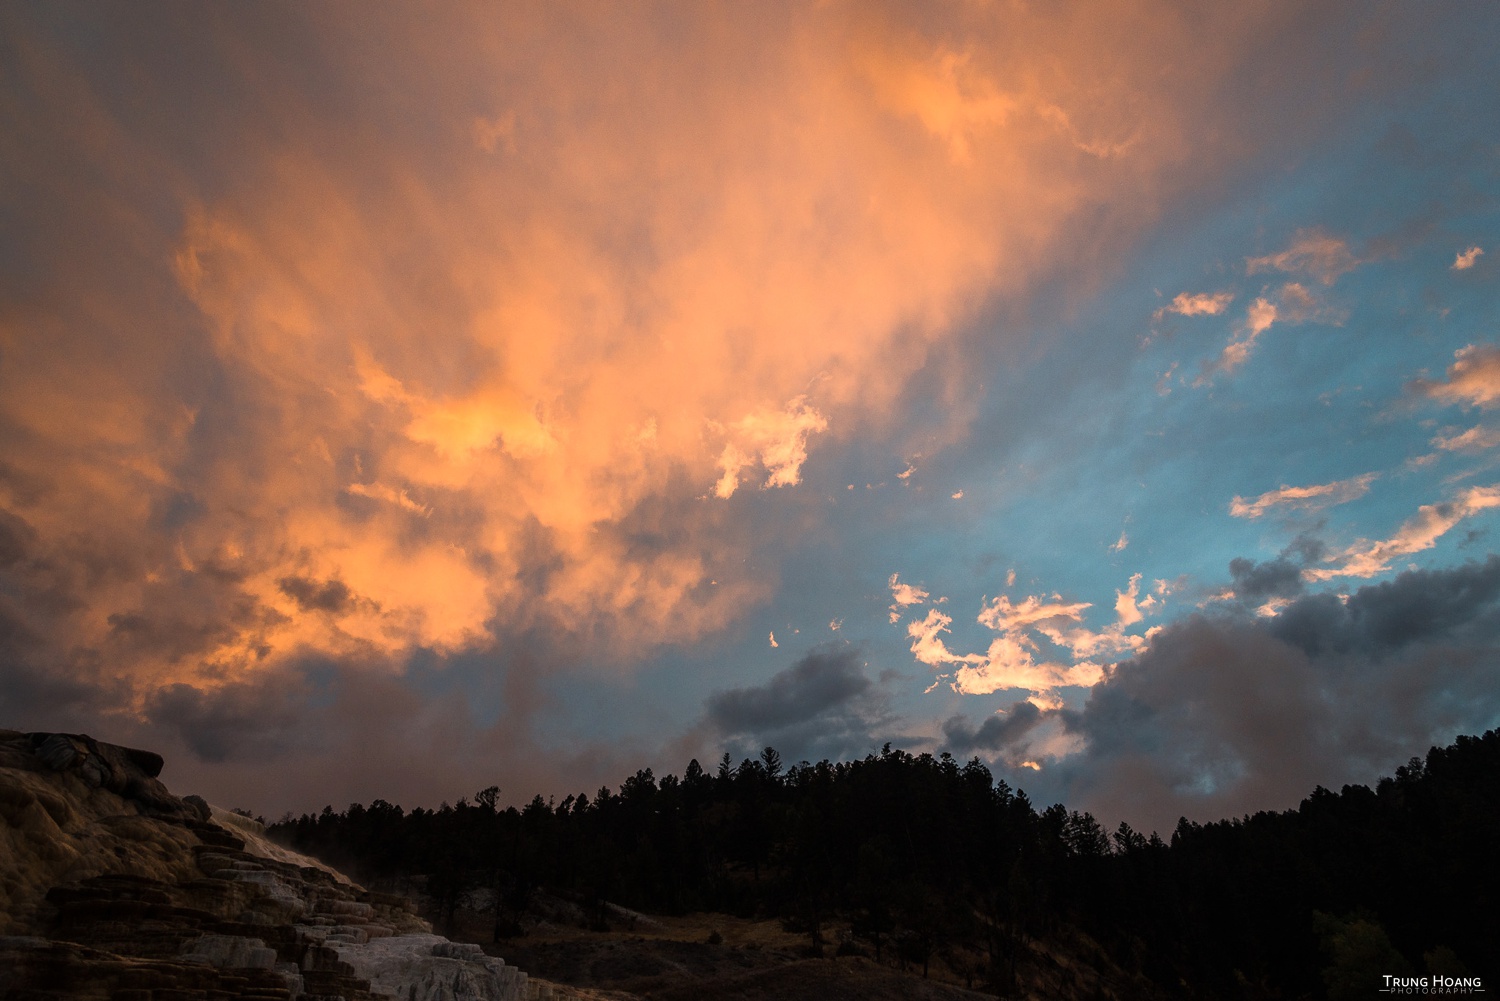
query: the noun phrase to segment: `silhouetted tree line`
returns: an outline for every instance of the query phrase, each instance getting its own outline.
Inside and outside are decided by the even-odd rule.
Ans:
[[[1495,907],[1500,876],[1500,730],[1416,757],[1376,787],[1319,788],[1295,810],[1203,824],[1181,821],[1168,842],[1121,825],[1111,834],[1090,815],[1055,805],[1041,810],[980,763],[886,749],[860,761],[783,766],[774,749],[734,766],[726,753],[713,774],[691,761],[681,778],[640,770],[618,789],[501,809],[494,786],[452,806],[406,811],[384,801],[280,821],[271,833],[286,843],[372,878],[419,874],[449,921],[461,892],[481,886],[494,890],[495,937],[518,933],[517,919],[537,886],[572,895],[602,925],[605,900],[650,913],[718,912],[780,917],[819,949],[827,922],[847,921],[861,948],[883,961],[923,967],[939,955],[949,967],[1004,993],[1013,980],[1018,946],[1071,926],[1088,932],[1123,969],[1145,976],[1169,994],[1200,996],[1364,996],[1385,972],[1491,973],[1500,933]]]

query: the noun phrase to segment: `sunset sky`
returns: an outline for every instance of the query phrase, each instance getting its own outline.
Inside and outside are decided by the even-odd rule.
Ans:
[[[1500,14],[1492,4],[832,3],[802,4],[5,4],[0,13],[0,727],[78,731],[164,753],[170,787],[270,816],[376,798],[429,807],[498,783],[507,802],[594,790],[647,766],[661,773],[775,746],[788,762],[862,756],[884,745],[982,759],[1033,797],[1150,828],[1293,805],[1314,786],[1371,780],[1435,743],[1500,725]]]

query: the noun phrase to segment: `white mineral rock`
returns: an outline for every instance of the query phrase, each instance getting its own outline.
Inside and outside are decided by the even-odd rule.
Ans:
[[[454,943],[434,934],[410,934],[373,939],[360,943],[342,941],[331,935],[325,944],[337,951],[339,958],[353,967],[357,976],[370,981],[372,990],[405,1001],[524,1001],[527,995],[527,975],[504,964],[503,960],[485,955],[479,946],[465,943]]]

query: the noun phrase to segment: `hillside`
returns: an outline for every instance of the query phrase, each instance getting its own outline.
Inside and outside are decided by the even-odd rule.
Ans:
[[[406,898],[369,892],[326,865],[270,843],[258,823],[214,808],[196,797],[176,798],[157,780],[163,761],[156,754],[103,743],[86,736],[0,730],[0,997],[8,999],[95,999],[117,1001],[332,998],[359,1001],[396,997],[418,1001],[516,1001],[537,994],[525,974],[478,949],[434,935]]]

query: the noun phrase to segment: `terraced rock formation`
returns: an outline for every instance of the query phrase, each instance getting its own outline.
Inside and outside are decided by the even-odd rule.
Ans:
[[[437,937],[405,898],[367,891],[319,862],[271,844],[255,822],[217,810],[196,797],[177,798],[159,780],[161,757],[76,735],[0,730],[0,998],[27,1001],[64,998],[109,1001],[225,1001],[230,998],[323,1001],[398,998],[402,1001],[521,1001],[532,994],[525,974],[473,946]]]

